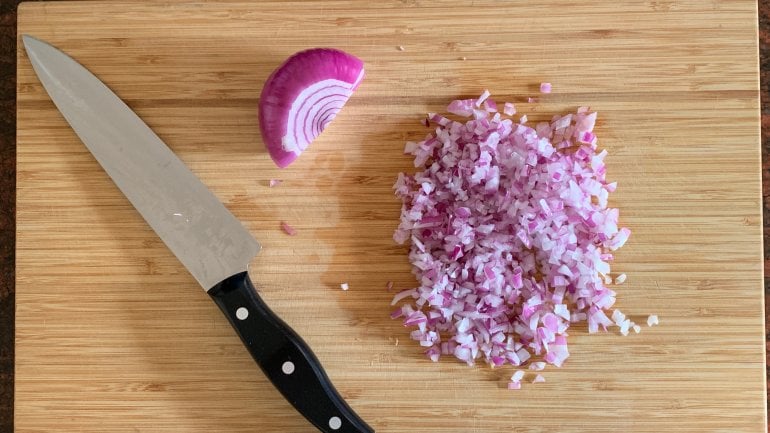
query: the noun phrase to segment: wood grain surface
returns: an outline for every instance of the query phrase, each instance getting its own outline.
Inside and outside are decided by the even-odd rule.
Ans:
[[[263,251],[250,270],[267,302],[312,345],[339,390],[368,422],[380,432],[654,432],[665,431],[766,432],[756,2],[746,1],[617,1],[605,6],[542,0],[525,3],[476,2],[473,6],[418,1],[365,3],[344,2],[178,3],[65,2],[25,4],[20,8],[18,30],[45,39],[74,56],[119,94],[263,242]],[[479,94],[486,87],[500,100],[512,100],[535,121],[586,104],[599,112],[600,145],[610,151],[608,175],[620,183],[611,203],[621,208],[621,219],[634,233],[618,255],[612,269],[630,276],[618,289],[618,307],[639,322],[657,312],[662,325],[625,338],[613,333],[589,336],[584,326],[574,328],[570,336],[571,357],[563,368],[546,371],[547,382],[512,392],[504,388],[511,368],[468,367],[448,359],[436,364],[426,360],[398,322],[389,320],[389,279],[400,289],[414,285],[404,250],[390,240],[400,210],[390,188],[398,171],[413,169],[401,152],[404,142],[427,133],[418,121],[426,111],[440,111],[450,99]],[[122,196],[56,111],[19,46],[18,75],[16,362],[15,420],[17,432],[227,431],[309,432],[313,429],[270,386],[216,308]],[[259,139],[256,110],[259,92],[269,72],[291,53],[312,46],[335,46],[360,56],[367,64],[367,79],[328,130],[290,169],[275,169]],[[536,93],[541,80],[553,82],[555,91],[536,104],[520,103]],[[290,238],[279,230],[280,220],[296,226],[299,235]],[[267,188],[270,178],[284,179],[279,188]]]

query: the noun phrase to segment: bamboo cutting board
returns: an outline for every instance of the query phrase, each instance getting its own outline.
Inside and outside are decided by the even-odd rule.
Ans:
[[[250,270],[266,301],[310,343],[342,395],[379,432],[761,432],[766,430],[762,281],[756,2],[752,0],[575,2],[539,0],[524,2],[434,2],[406,0],[373,2],[178,3],[96,2],[31,3],[20,6],[18,29],[53,43],[79,60],[121,96],[207,184],[264,245]],[[313,428],[286,403],[257,368],[220,312],[111,182],[50,102],[19,44],[18,79],[17,299],[15,424],[18,432],[313,432]],[[392,242],[400,205],[390,189],[399,171],[414,169],[402,152],[404,141],[421,139],[427,131],[418,122],[426,111],[441,111],[451,99],[479,95],[487,87],[498,101],[513,101],[535,121],[587,104],[599,112],[600,146],[609,150],[608,177],[620,184],[611,201],[634,234],[613,262],[613,273],[628,273],[628,282],[618,287],[618,307],[640,324],[656,312],[662,323],[637,335],[588,334],[585,325],[573,327],[569,340],[571,356],[563,368],[545,370],[546,383],[527,384],[519,392],[505,389],[513,368],[468,367],[449,358],[430,363],[399,322],[390,320],[389,279],[399,290],[414,286],[404,248]],[[256,110],[260,88],[271,71],[293,52],[313,46],[335,46],[363,58],[368,72],[363,84],[328,130],[288,170],[274,168],[259,137]],[[555,90],[535,104],[524,103],[542,81],[552,82]],[[298,228],[293,238],[280,231],[281,220]],[[278,188],[266,186],[272,178],[284,180]]]

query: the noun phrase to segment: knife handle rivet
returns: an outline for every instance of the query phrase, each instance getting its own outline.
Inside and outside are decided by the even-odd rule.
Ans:
[[[333,430],[337,430],[341,427],[342,423],[341,419],[339,417],[335,416],[329,419],[329,427]]]
[[[295,367],[294,363],[290,361],[287,361],[282,364],[282,372],[287,375],[291,374],[295,371]]]
[[[248,317],[249,313],[248,309],[244,307],[241,307],[236,310],[236,318],[242,321],[246,319]]]

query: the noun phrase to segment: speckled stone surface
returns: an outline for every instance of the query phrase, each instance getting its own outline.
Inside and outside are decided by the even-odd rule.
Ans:
[[[759,22],[760,83],[761,107],[762,164],[763,223],[765,290],[766,356],[770,347],[770,306],[767,298],[770,293],[770,169],[770,152],[768,146],[770,135],[770,0],[758,0]],[[770,377],[770,364],[765,364]],[[766,363],[770,362],[770,357],[766,357]],[[770,381],[768,381],[768,388],[770,391]]]
[[[14,312],[15,202],[15,127],[16,117],[15,113],[16,61],[16,9],[18,1],[0,0],[0,7],[0,433],[13,432]]]
[[[19,0],[0,0],[0,433],[13,432],[13,412],[14,306],[15,190],[15,142],[16,28],[16,10]],[[770,275],[770,168],[770,159],[767,148],[770,132],[770,0],[758,0],[761,85],[763,198],[764,218],[765,274]],[[765,298],[770,292],[770,279],[765,277]],[[766,301],[766,323],[770,323],[770,307]],[[770,325],[766,327],[766,335],[770,336]],[[770,337],[766,346],[770,349]]]

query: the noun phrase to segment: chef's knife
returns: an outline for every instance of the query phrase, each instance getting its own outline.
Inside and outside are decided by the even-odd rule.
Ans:
[[[69,56],[47,43],[25,34],[22,40],[35,72],[58,109],[96,159],[131,203],[211,297],[228,319],[264,373],[291,404],[322,432],[374,432],[371,428],[355,414],[334,388],[316,357],[304,341],[261,300],[247,274],[248,264],[260,250],[260,245],[244,227],[148,126],[116,95],[94,75]]]

